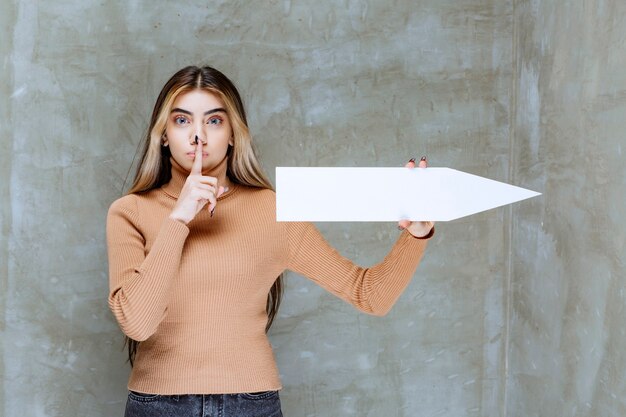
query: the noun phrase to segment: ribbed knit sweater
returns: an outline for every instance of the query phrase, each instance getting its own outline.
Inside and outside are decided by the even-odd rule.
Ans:
[[[342,256],[329,245],[313,224],[305,222],[276,222],[275,193],[270,190],[232,184],[228,192],[219,197],[214,216],[205,208],[187,225],[168,218],[189,173],[173,161],[172,178],[168,184],[143,194],[129,194],[115,201],[110,207],[107,220],[107,236],[110,276],[109,305],[123,332],[131,338],[140,342],[128,386],[133,391],[158,394],[204,394],[254,392],[280,389],[281,385],[271,346],[264,330],[267,322],[266,305],[268,292],[279,274],[288,269],[309,278],[327,290],[364,312],[379,315],[387,313],[410,281],[425,249],[427,240],[417,239],[404,230],[383,261],[370,268],[361,268]],[[226,168],[225,161],[214,170],[202,174],[223,177]]]

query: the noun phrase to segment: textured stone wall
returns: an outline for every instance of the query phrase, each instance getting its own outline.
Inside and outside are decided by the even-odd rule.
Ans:
[[[510,360],[507,392],[509,416],[564,416],[589,417],[626,415],[626,371],[625,294],[626,224],[623,217],[626,212],[626,163],[623,155],[626,107],[626,3],[618,1],[588,1],[558,2],[540,0],[516,2],[515,128],[512,140],[514,181],[544,192],[542,197],[513,209],[513,246]]]
[[[0,105],[3,150],[0,154],[1,225],[0,255],[1,395],[4,416],[122,416],[128,371],[119,330],[106,305],[108,286],[104,225],[107,206],[119,196],[158,91],[174,70],[189,64],[211,64],[234,79],[246,102],[253,136],[270,177],[275,166],[401,166],[411,157],[427,154],[433,166],[448,166],[544,192],[542,197],[441,225],[414,279],[388,317],[365,317],[298,275],[288,274],[284,305],[270,334],[283,380],[282,400],[285,416],[624,416],[623,349],[624,226],[619,217],[624,210],[624,166],[621,155],[624,106],[624,7],[617,1],[425,1],[211,2],[188,4],[134,0],[127,2],[3,2],[0,6],[0,49],[3,60]],[[398,234],[394,224],[345,224],[318,225],[338,251],[365,266],[381,260]]]

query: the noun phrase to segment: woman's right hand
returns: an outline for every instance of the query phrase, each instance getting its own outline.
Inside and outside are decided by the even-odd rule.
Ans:
[[[217,178],[202,175],[202,162],[203,156],[202,151],[203,143],[198,141],[191,171],[182,189],[176,204],[169,217],[174,220],[187,224],[209,203],[208,209],[213,213],[217,202],[217,198],[224,193],[224,186],[217,186]]]

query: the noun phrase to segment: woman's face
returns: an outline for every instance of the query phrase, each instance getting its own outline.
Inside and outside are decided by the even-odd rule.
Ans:
[[[191,170],[195,154],[195,140],[196,134],[203,145],[203,170],[209,170],[221,163],[227,152],[229,143],[232,144],[232,128],[222,100],[216,95],[204,90],[196,89],[179,95],[174,102],[166,126],[165,144],[169,146],[171,154],[175,161],[187,170]]]

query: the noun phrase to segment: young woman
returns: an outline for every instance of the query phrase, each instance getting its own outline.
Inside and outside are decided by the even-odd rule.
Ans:
[[[361,268],[337,253],[310,222],[276,223],[274,193],[255,156],[241,98],[231,81],[212,67],[186,67],[175,74],[163,88],[155,104],[135,179],[129,193],[112,204],[107,217],[107,237],[110,273],[109,305],[127,339],[132,368],[125,416],[281,416],[278,371],[266,333],[276,314],[282,291],[282,273],[286,268],[306,276],[363,312],[378,315],[386,314],[409,282],[435,229],[432,222],[399,222],[402,233],[384,260],[371,268]],[[406,167],[415,168],[413,159]],[[426,167],[424,157],[419,166]]]

